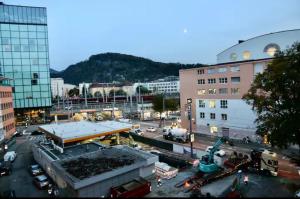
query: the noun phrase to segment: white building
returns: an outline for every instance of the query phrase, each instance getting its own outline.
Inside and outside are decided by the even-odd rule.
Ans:
[[[82,95],[84,94],[82,92],[84,85],[88,90],[91,84],[92,86],[92,83],[80,83],[79,86],[79,94]]]
[[[179,93],[180,90],[179,77],[175,76],[170,76],[165,78],[156,80],[151,82],[137,83],[135,83],[135,86],[138,87],[138,85],[141,85],[145,87],[153,93],[166,93],[168,94]]]
[[[51,78],[51,86],[52,98],[56,98],[54,97],[58,96],[62,97],[63,93],[64,81],[62,78]]]

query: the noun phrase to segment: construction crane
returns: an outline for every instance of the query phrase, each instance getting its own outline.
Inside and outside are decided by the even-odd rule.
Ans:
[[[219,147],[225,140],[226,139],[222,137],[216,142],[210,151],[209,154],[203,155],[199,165],[199,170],[202,172],[206,173],[210,173],[215,172],[219,170],[219,166],[214,162],[214,154],[218,149],[219,151]]]

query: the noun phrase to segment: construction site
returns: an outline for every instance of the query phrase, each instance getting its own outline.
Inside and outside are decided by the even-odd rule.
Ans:
[[[55,181],[64,196],[85,197],[99,197],[103,196],[120,197],[187,197],[194,196],[198,197],[213,196],[218,197],[237,196],[256,197],[257,191],[263,187],[270,192],[261,191],[260,195],[264,193],[276,196],[271,187],[281,189],[282,196],[290,195],[287,191],[282,189],[277,175],[278,167],[277,154],[264,149],[254,150],[250,154],[235,153],[222,155],[218,154],[220,145],[226,142],[225,138],[218,139],[209,151],[195,150],[193,158],[191,158],[188,148],[178,144],[154,139],[131,133],[132,128],[138,128],[138,126],[126,123],[111,121],[97,123],[81,122],[60,125],[54,124],[50,126],[41,126],[40,130],[45,131],[45,141],[34,144],[33,151],[35,159]],[[244,182],[245,176],[251,180]]]

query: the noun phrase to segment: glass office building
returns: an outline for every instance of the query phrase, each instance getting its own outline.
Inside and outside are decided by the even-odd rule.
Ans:
[[[13,93],[13,102],[15,110],[29,110],[44,109],[51,106],[51,96],[50,81],[49,64],[48,45],[47,22],[46,8],[40,7],[33,7],[9,5],[4,4],[0,2],[0,74],[8,78],[12,79]]]

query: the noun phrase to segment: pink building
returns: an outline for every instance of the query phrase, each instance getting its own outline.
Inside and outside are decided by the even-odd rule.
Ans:
[[[182,70],[179,70],[181,94],[180,92],[181,110],[181,125],[185,128],[189,128],[189,122],[187,117],[187,113],[185,105],[188,98],[193,98],[192,107],[193,131],[200,133],[217,135],[221,136],[225,132],[229,131],[230,137],[241,138],[254,135],[256,128],[254,122],[256,115],[241,97],[248,91],[255,76],[258,72],[262,72],[266,65],[271,59],[268,59],[234,62],[223,64],[212,65],[205,67]]]

